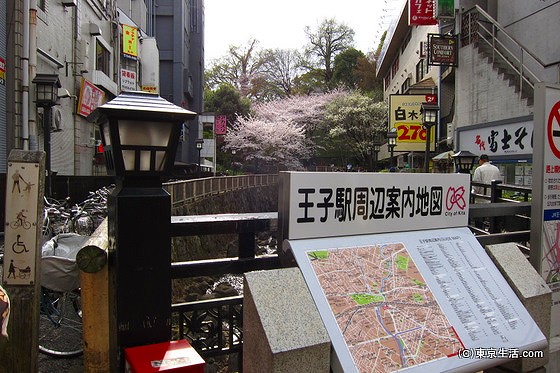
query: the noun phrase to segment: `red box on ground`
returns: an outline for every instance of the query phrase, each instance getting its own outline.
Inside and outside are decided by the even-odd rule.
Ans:
[[[149,373],[153,372],[186,373],[203,373],[205,362],[192,346],[185,340],[174,341],[142,346],[127,348],[124,351],[126,368],[125,373]]]

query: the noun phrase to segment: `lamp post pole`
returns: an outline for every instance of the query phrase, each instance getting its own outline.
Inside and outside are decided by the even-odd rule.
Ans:
[[[431,142],[431,128],[438,123],[438,119],[439,107],[436,105],[428,103],[422,103],[421,107],[422,119],[423,125],[426,132],[426,145],[424,161],[425,171],[427,174],[429,171],[429,165]]]
[[[125,348],[169,341],[171,334],[171,300],[172,285],[170,272],[171,258],[171,199],[169,193],[162,188],[162,177],[170,173],[175,159],[175,154],[182,124],[197,114],[172,104],[156,94],[133,92],[125,92],[101,106],[88,116],[88,120],[97,122],[100,126],[109,175],[115,176],[117,186],[107,199],[109,248],[108,266],[109,286],[109,335],[111,372],[124,370],[123,352]]]
[[[387,133],[388,145],[390,153],[390,168],[394,167],[393,156],[394,148],[396,145],[396,141],[398,136],[396,128],[393,128]]]
[[[45,194],[50,197],[52,196],[52,180],[51,157],[51,136],[50,132],[52,121],[52,106],[56,105],[58,98],[58,89],[61,85],[57,74],[37,74],[32,82],[36,84],[36,93],[35,102],[37,107],[43,107],[43,113],[42,124],[43,130],[44,150],[46,154],[45,160],[46,178]]]
[[[197,151],[198,149],[198,170],[197,177],[200,178],[201,178],[201,149],[202,151],[204,141],[203,138],[198,138],[200,139],[195,140]]]

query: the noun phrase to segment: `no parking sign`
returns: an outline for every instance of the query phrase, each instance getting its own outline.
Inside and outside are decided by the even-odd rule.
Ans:
[[[544,279],[552,291],[553,302],[551,319],[556,320],[560,318],[560,86],[546,83],[536,83],[535,89],[534,140],[533,173],[532,215],[531,224],[531,235],[532,239],[530,257],[531,263]],[[560,324],[551,322],[551,337],[560,335]]]

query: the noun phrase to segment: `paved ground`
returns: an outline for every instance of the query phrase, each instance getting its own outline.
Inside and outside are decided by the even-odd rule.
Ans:
[[[83,357],[79,357],[71,359],[65,359],[55,358],[39,354],[39,373],[80,373],[84,371],[83,364]]]

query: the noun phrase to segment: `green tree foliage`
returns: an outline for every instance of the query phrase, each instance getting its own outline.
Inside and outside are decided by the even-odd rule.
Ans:
[[[360,77],[356,74],[357,70],[358,62],[360,58],[365,58],[365,55],[360,51],[353,48],[349,48],[337,55],[334,60],[333,78],[333,82],[345,88],[353,90],[358,88]]]
[[[248,116],[250,113],[251,102],[246,98],[241,96],[238,90],[236,90],[231,84],[223,83],[214,91],[206,89],[204,93],[204,111],[209,112],[213,112],[217,115],[227,115],[229,122],[234,121],[237,116]]]
[[[306,57],[308,61],[308,69],[322,69],[324,76],[324,81],[327,88],[333,88],[333,69],[335,57],[340,53],[348,48],[352,47],[354,39],[354,32],[351,28],[344,24],[337,23],[335,19],[324,19],[315,31],[308,26],[304,29],[309,42],[306,52]]]
[[[328,106],[325,116],[327,124],[328,132],[324,138],[329,140],[323,145],[327,146],[332,143],[337,147],[344,146],[344,151],[352,155],[357,159],[366,164],[371,157],[371,147],[375,139],[383,135],[386,131],[387,109],[387,105],[383,102],[379,102],[365,95],[356,92],[350,95],[337,98]],[[340,148],[334,150],[340,151]]]

